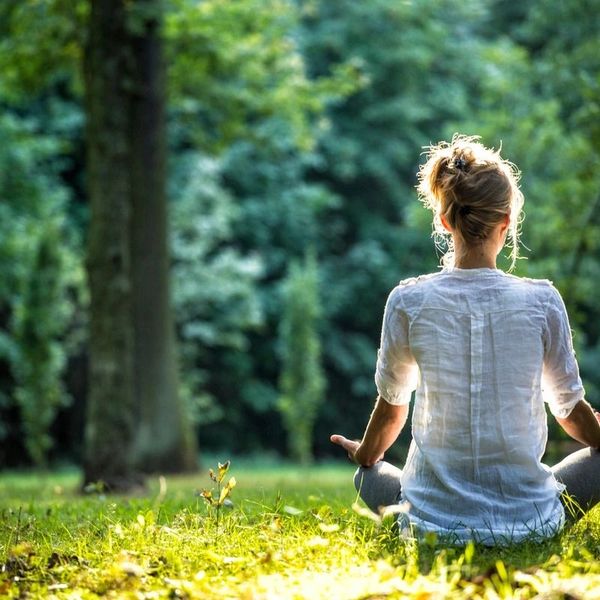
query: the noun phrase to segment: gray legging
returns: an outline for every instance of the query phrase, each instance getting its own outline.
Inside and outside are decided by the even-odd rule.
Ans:
[[[568,497],[564,502],[568,509],[566,514],[571,517],[575,516],[570,509],[572,505],[568,498],[572,499],[584,512],[588,510],[600,501],[600,452],[590,448],[584,448],[569,455],[551,469],[555,477],[566,486],[566,492]],[[401,488],[400,481],[402,470],[384,461],[382,461],[369,468],[359,467],[354,476],[354,484],[362,499],[370,509],[376,512],[380,506],[386,506],[399,503]],[[578,516],[583,514],[579,509]]]

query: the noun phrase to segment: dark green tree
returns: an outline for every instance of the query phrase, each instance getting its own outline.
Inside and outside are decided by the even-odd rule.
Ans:
[[[3,426],[0,430],[0,445],[3,464],[14,464],[25,447],[32,461],[39,466],[45,466],[52,444],[50,431],[59,410],[69,399],[62,383],[67,354],[72,348],[71,330],[75,311],[80,308],[82,285],[82,270],[77,254],[80,248],[73,227],[63,215],[68,193],[57,177],[54,158],[60,150],[60,141],[48,132],[41,134],[38,129],[41,118],[22,118],[12,106],[0,118],[0,203],[0,398]],[[11,416],[17,407],[21,425],[15,424]]]
[[[31,458],[36,466],[46,466],[48,450],[52,447],[50,429],[59,408],[66,405],[68,399],[61,376],[65,365],[66,355],[63,337],[65,333],[70,307],[65,297],[65,266],[61,264],[65,257],[60,247],[63,232],[58,227],[56,222],[46,224],[38,240],[32,257],[31,274],[24,283],[21,299],[15,308],[14,321],[14,333],[18,351],[13,362],[13,369],[17,384],[15,395],[21,411],[26,447]]]

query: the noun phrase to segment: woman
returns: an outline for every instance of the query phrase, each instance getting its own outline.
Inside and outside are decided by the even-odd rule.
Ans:
[[[472,137],[455,136],[451,142],[430,147],[426,163],[419,172],[420,199],[433,211],[435,233],[450,237],[443,271],[403,281],[391,292],[386,305],[375,377],[379,397],[360,443],[338,435],[330,436],[359,466],[354,480],[360,495],[372,510],[403,502],[407,511],[401,519],[419,533],[432,532],[462,542],[471,539],[488,544],[514,542],[532,537],[547,538],[561,529],[566,518],[560,495],[565,490],[585,510],[600,500],[600,425],[594,412],[586,401],[573,350],[567,314],[560,295],[549,281],[518,278],[496,269],[496,258],[509,237],[513,267],[518,256],[518,228],[523,200],[515,167]],[[540,462],[547,440],[547,423],[544,400],[566,433],[588,447],[576,452],[551,469]],[[383,455],[396,439],[407,419],[409,402],[414,389],[416,393],[412,422],[412,441],[403,470],[382,461]]]

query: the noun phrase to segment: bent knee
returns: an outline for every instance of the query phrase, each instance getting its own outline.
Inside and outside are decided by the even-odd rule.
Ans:
[[[354,477],[354,485],[357,492],[364,488],[367,481],[375,479],[379,477],[382,470],[385,471],[385,467],[389,465],[385,461],[381,461],[369,467],[363,466],[359,466],[355,472]]]

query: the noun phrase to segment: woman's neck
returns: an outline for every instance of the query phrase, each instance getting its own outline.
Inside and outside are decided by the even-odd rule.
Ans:
[[[475,247],[463,248],[461,244],[455,242],[455,267],[463,269],[486,268],[496,269],[496,265],[497,249],[495,245],[483,243]]]

